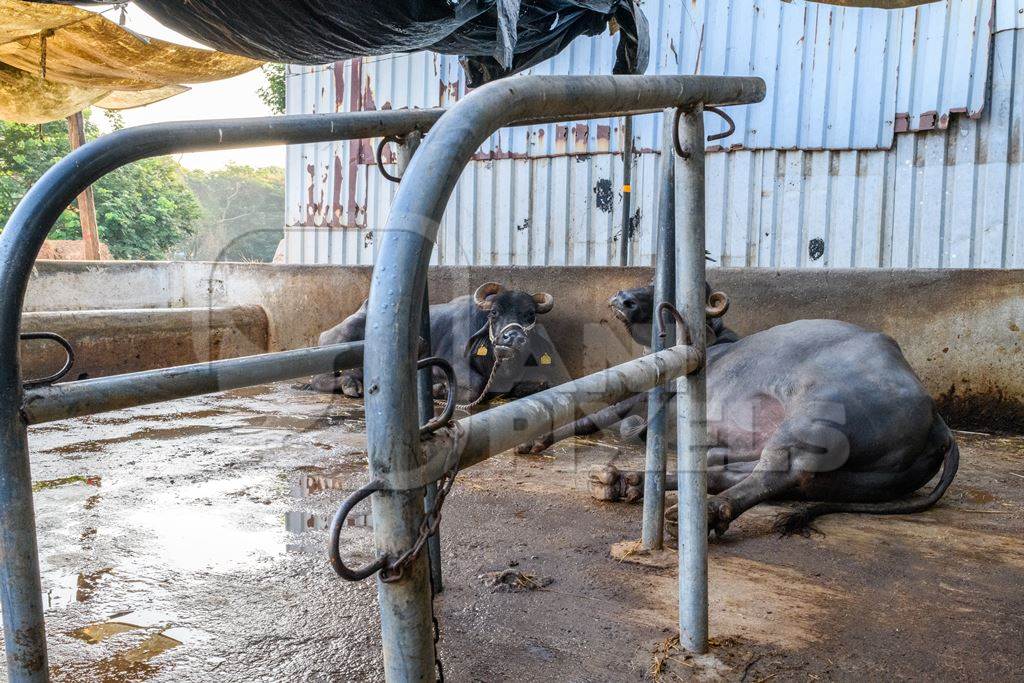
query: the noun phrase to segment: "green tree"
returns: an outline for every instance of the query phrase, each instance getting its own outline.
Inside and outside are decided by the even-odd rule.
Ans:
[[[203,208],[195,235],[181,244],[180,255],[190,260],[219,261],[271,261],[283,235],[284,215],[284,170],[276,167],[257,168],[241,165],[230,164],[224,168],[212,172],[192,171],[188,176],[189,185]]]
[[[25,193],[45,171],[70,152],[70,145],[66,124],[62,122],[52,122],[40,126],[17,124],[0,121],[0,226],[4,225],[15,207]],[[50,236],[59,239],[75,239],[81,236],[76,207],[70,207],[60,216]]]
[[[178,163],[168,158],[153,158],[140,161],[121,168],[100,180],[94,188],[100,239],[108,244],[114,257],[120,259],[166,259],[172,247],[194,234],[201,211],[200,205],[185,181],[185,173]]]
[[[276,114],[283,114],[286,109],[286,69],[284,64],[269,63],[262,66],[261,70],[266,78],[266,83],[256,90],[261,100]]]
[[[186,183],[183,168],[168,157],[141,160],[121,168],[105,176],[93,186],[94,190],[100,239],[108,245],[114,257],[120,259],[159,259],[167,257],[168,249],[193,235],[200,212],[199,203]],[[11,212],[35,181],[50,167],[70,151],[66,124],[60,121],[34,126],[0,121],[0,225],[6,224]],[[81,239],[77,208],[74,204],[61,215],[49,237],[55,239]],[[87,119],[87,136],[93,138],[99,131]]]

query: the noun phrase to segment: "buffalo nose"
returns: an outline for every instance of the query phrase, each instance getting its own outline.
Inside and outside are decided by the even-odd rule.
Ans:
[[[631,310],[637,307],[637,302],[633,296],[623,291],[619,291],[609,300],[609,304],[614,307],[618,307],[627,310]]]
[[[505,330],[500,336],[498,340],[499,345],[514,348],[519,348],[525,344],[527,340],[526,335],[520,330],[513,328],[514,329]]]

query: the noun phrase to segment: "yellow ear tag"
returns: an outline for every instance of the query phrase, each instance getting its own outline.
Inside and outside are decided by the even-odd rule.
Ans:
[[[541,365],[550,365],[552,362],[550,355],[545,352],[539,359]]]
[[[488,355],[488,350],[486,344],[481,344],[478,348],[476,354],[478,356],[484,356]]]

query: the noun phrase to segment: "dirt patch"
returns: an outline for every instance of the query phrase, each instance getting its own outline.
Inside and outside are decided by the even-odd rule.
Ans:
[[[179,681],[326,680],[377,681],[382,675],[375,584],[339,581],[325,560],[328,522],[341,501],[367,478],[361,406],[347,399],[296,391],[277,385],[246,396],[228,393],[113,414],[110,421],[65,421],[66,430],[30,429],[34,474],[41,485],[35,499],[53,679],[61,681]],[[836,515],[820,519],[811,537],[780,538],[769,530],[778,506],[759,506],[738,519],[723,538],[710,543],[711,650],[698,658],[664,647],[660,679],[745,681],[898,679],[1013,680],[1022,661],[1024,538],[1024,439],[1020,438],[957,433],[963,459],[958,477],[939,506],[918,515],[883,517]],[[450,681],[561,680],[596,682],[651,679],[652,652],[677,633],[677,579],[674,561],[647,567],[613,558],[610,547],[639,537],[641,506],[594,502],[586,481],[593,466],[638,467],[643,451],[612,438],[568,440],[543,457],[502,455],[460,473],[443,512],[444,593],[434,603],[441,629],[441,655]],[[361,504],[341,533],[345,556],[358,565],[374,556],[369,504]],[[498,591],[478,577],[505,568],[553,581],[533,590]],[[71,635],[91,626],[115,623],[140,625],[91,643]],[[143,607],[156,613],[148,622],[127,615]],[[103,483],[97,488],[79,480],[83,472]]]
[[[952,429],[976,430],[989,433],[1014,434],[1021,434],[1024,429],[1024,402],[1014,396],[1007,395],[1002,389],[995,387],[985,391],[973,390],[969,392],[958,391],[954,384],[947,391],[936,398],[937,409]]]
[[[735,638],[744,641],[795,649],[807,646],[821,639],[828,626],[827,616],[834,609],[841,609],[846,597],[844,592],[830,588],[821,581],[821,574],[806,574],[785,566],[714,553],[709,559],[709,629],[719,639]],[[677,608],[676,589],[676,575],[674,571],[655,577],[656,590],[652,591],[668,619],[673,619]]]

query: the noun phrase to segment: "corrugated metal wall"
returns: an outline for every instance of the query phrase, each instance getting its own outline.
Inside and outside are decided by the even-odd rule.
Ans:
[[[738,133],[727,141],[732,147],[708,154],[708,245],[719,264],[736,266],[1005,267],[1024,265],[1024,235],[1018,224],[1021,94],[1017,27],[1024,1],[962,0],[896,12],[842,8],[777,0],[663,0],[644,4],[653,29],[651,73],[760,74],[768,83],[768,98],[759,105],[736,109]],[[584,124],[504,130],[491,139],[467,168],[448,209],[435,252],[435,262],[450,264],[614,264],[621,235],[621,132],[618,118]],[[368,142],[298,146],[289,149],[287,258],[291,263],[372,263],[375,246],[374,231],[383,228],[395,187],[375,173]],[[452,104],[465,90],[455,58],[422,53],[292,69],[287,83],[290,113]],[[635,120],[634,227],[631,233],[631,263],[649,264],[657,184],[658,116]],[[566,52],[535,69],[534,73],[609,73],[615,38],[578,39]],[[709,133],[720,129],[717,120],[708,116]]]

